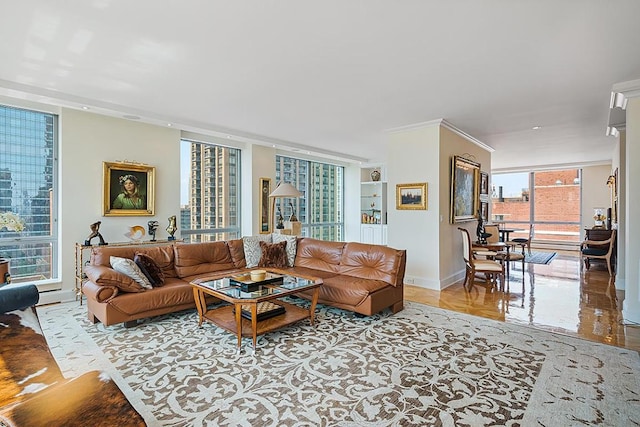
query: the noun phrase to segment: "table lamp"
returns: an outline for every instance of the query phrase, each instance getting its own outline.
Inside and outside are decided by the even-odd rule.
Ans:
[[[274,214],[275,206],[275,198],[299,197],[303,194],[292,185],[292,184],[281,181],[277,186],[274,191],[269,194],[269,198],[272,198],[272,218],[275,218]],[[292,225],[291,229],[298,228],[297,232],[294,234],[298,234],[300,225],[298,221],[289,221]],[[276,228],[281,229],[285,227],[282,225],[278,222],[276,225]],[[292,224],[297,222],[297,227]],[[295,215],[293,215],[295,219]]]

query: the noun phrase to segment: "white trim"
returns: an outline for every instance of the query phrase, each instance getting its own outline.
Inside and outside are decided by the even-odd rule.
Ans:
[[[453,125],[444,119],[439,119],[411,124],[384,130],[384,132],[390,134],[403,132],[425,128],[436,126],[441,126],[451,131],[467,140],[491,153],[495,151],[495,149]]]
[[[622,94],[624,97],[629,98],[640,97],[640,79],[636,79],[638,80],[633,80],[614,84],[612,90],[614,92]]]
[[[555,170],[570,169],[581,168],[585,167],[596,166],[611,165],[611,160],[600,160],[596,161],[575,163],[567,163],[548,165],[544,165],[532,167],[501,168],[493,169],[492,168],[491,173],[505,173],[520,172],[543,171]]]

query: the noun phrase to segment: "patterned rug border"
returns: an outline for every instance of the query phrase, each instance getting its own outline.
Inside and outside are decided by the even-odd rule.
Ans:
[[[534,264],[547,265],[557,256],[557,252],[540,252],[532,251],[531,255],[525,252],[525,262]]]
[[[396,317],[400,322],[427,321],[433,326],[423,333],[442,334],[443,340],[447,340],[446,333],[453,332],[453,326],[464,326],[463,333],[475,338],[469,341],[475,345],[479,339],[505,343],[507,347],[515,346],[522,351],[544,352],[545,357],[522,418],[513,425],[558,425],[558,421],[564,419],[563,425],[585,425],[594,423],[615,424],[621,422],[640,422],[640,409],[635,391],[639,389],[640,358],[637,352],[588,341],[573,336],[561,335],[524,325],[513,325],[490,319],[486,319],[407,301],[406,309],[394,316],[384,314],[362,319],[336,309],[319,308],[319,328],[323,328],[336,319],[346,325],[358,321],[364,330],[376,332],[378,328],[390,327]],[[84,307],[79,307],[77,302],[37,308],[46,336],[65,375],[74,376],[91,369],[101,369],[108,372],[151,426],[164,425],[156,417],[160,412],[144,402],[148,398],[138,385],[133,387],[129,384],[131,376],[120,372],[120,368],[101,349],[87,330],[93,330],[96,336],[117,347],[119,339],[141,335],[147,330],[175,327],[175,319],[193,319],[192,313],[173,314],[150,319],[133,329],[125,329],[120,326],[113,326],[105,329],[103,325],[90,325],[86,319]],[[288,330],[281,333],[276,332],[261,338],[257,355],[231,356],[229,363],[255,364],[273,357],[273,350],[283,338],[287,339]],[[210,327],[192,331],[212,340],[222,338],[223,344],[216,343],[214,347],[226,346],[235,355],[233,336]],[[357,422],[353,425],[391,425],[382,421],[374,424]],[[345,421],[322,425],[352,425]],[[293,333],[310,326],[292,327]],[[175,420],[167,425],[185,425]],[[447,411],[438,413],[441,422]],[[485,421],[474,419],[480,426]],[[459,332],[449,335],[455,339]],[[594,397],[595,401],[590,401],[587,395]]]

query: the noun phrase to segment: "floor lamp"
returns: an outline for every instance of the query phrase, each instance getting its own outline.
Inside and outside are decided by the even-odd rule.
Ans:
[[[281,181],[277,186],[274,191],[269,194],[269,198],[272,199],[272,215],[271,217],[275,219],[275,198],[299,197],[303,194],[292,185],[293,184],[283,182]],[[292,234],[299,234],[300,230],[300,225],[299,221],[291,221],[291,230],[295,232]],[[278,223],[278,220],[276,219],[276,228],[281,230],[285,228],[283,224]]]

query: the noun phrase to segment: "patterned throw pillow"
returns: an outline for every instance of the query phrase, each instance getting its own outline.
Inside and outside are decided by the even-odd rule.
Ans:
[[[287,267],[286,240],[279,243],[270,244],[262,241],[259,242],[261,250],[261,257],[258,264],[259,267],[267,267],[282,268]]]
[[[296,236],[280,234],[278,233],[272,233],[272,239],[273,243],[279,243],[283,241],[287,242],[286,246],[287,262],[289,267],[293,267],[295,260],[297,248],[297,238]]]
[[[144,288],[147,289],[152,289],[153,287],[150,282],[140,269],[132,259],[110,256],[110,263],[113,269],[130,277]]]
[[[157,264],[155,260],[148,255],[141,253],[136,253],[134,257],[134,261],[153,286],[158,287],[164,285],[164,274],[162,271],[161,267]]]
[[[260,259],[262,253],[260,247],[259,242],[261,241],[271,243],[271,234],[265,234],[267,235],[247,236],[243,237],[244,255],[245,255],[246,267],[249,268],[256,267]]]

